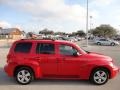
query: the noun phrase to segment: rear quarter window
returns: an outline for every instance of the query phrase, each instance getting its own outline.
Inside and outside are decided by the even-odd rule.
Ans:
[[[25,53],[29,53],[31,49],[32,45],[32,43],[28,42],[20,42],[22,43],[17,43],[15,47],[14,52]]]

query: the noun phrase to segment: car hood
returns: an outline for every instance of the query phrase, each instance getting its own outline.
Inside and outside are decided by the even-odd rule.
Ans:
[[[119,42],[115,41],[113,41],[114,43],[119,44]]]
[[[92,60],[99,60],[110,61],[111,63],[112,59],[112,58],[108,56],[105,56],[105,55],[93,52],[90,52],[88,55],[88,57]]]

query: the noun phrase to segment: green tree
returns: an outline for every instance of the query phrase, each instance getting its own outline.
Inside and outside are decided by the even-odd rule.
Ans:
[[[106,24],[104,24],[100,25],[101,26],[94,28],[96,29],[91,30],[91,33],[96,36],[110,37],[111,37],[117,34],[117,33],[116,29],[111,26]]]
[[[84,31],[82,30],[80,30],[76,32],[76,36],[77,35],[81,37],[85,37],[86,35]]]
[[[39,30],[39,34],[46,34],[44,35],[50,34],[54,34],[54,31],[50,30],[49,30],[46,28],[44,29],[40,31]]]
[[[64,32],[56,32],[53,34],[58,35],[66,35],[66,33]]]

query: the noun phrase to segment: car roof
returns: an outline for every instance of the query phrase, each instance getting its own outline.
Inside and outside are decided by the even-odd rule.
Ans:
[[[49,39],[22,39],[17,41],[16,42],[16,43],[21,42],[43,42],[48,43],[46,42],[51,43],[55,43],[68,44],[75,44],[72,42],[63,40],[59,40]]]
[[[22,42],[20,43],[25,42],[29,42],[33,43],[36,42],[34,43],[38,42],[39,44],[39,42],[42,43],[47,43],[60,44],[65,44],[75,46],[77,46],[78,49],[78,45],[73,42],[62,40],[55,40],[51,39],[51,40],[37,39],[22,39],[20,40],[19,40],[13,43],[15,44],[19,43]],[[81,52],[85,54],[87,53],[85,52],[81,49],[79,49],[83,51]]]

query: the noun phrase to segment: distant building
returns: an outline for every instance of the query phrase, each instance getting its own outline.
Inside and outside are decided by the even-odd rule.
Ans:
[[[21,37],[25,35],[26,34],[22,31],[21,31],[17,28],[10,28],[4,29],[0,28],[0,39],[11,39],[15,40],[23,38]]]

